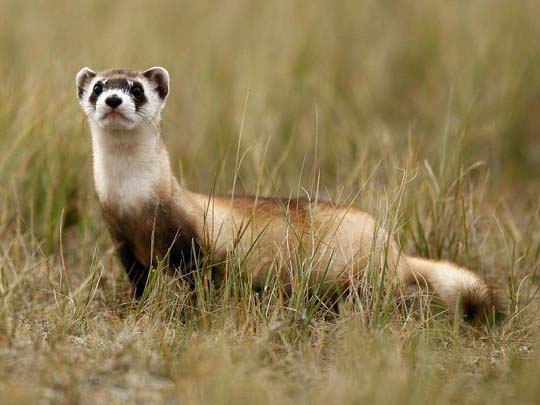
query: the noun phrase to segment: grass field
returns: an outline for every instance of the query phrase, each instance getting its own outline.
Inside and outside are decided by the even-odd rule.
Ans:
[[[539,305],[540,265],[540,2],[495,0],[463,1],[240,1],[31,1],[0,0],[0,399],[2,403],[121,403],[125,402],[206,404],[353,403],[537,403],[540,399]],[[427,309],[403,315],[368,302],[345,302],[338,315],[326,312],[299,292],[291,302],[253,294],[240,278],[222,292],[201,284],[195,301],[187,300],[188,292],[158,270],[147,304],[135,304],[101,218],[92,182],[90,133],[76,100],[75,73],[85,65],[97,70],[113,67],[146,68],[162,64],[171,73],[171,93],[164,117],[164,137],[180,182],[194,191],[242,192],[269,195],[315,195],[334,201],[348,201],[375,214],[409,254],[448,259],[476,270],[494,286],[507,309],[507,320],[496,326],[472,331],[447,315]]]

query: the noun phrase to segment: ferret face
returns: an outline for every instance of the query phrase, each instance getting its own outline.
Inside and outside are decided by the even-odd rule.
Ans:
[[[155,67],[142,72],[123,69],[115,69],[97,73],[85,67],[77,75],[76,79],[78,96],[81,107],[91,121],[102,129],[117,130],[132,130],[144,124],[155,124],[159,120],[161,111],[164,106],[169,90],[169,76],[167,71],[160,67]]]

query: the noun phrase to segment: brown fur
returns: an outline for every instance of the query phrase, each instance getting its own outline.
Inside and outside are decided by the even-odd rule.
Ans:
[[[147,204],[133,212],[125,212],[113,205],[103,204],[102,208],[104,219],[108,225],[111,236],[119,246],[119,253],[128,259],[122,259],[144,267],[140,272],[146,271],[153,264],[152,260],[162,260],[167,257],[169,265],[176,270],[188,274],[194,267],[201,253],[201,244],[192,224],[187,219],[170,200],[158,200],[152,203]],[[126,269],[130,264],[123,263]]]
[[[116,69],[112,69],[101,72],[100,71],[100,75],[104,77],[105,79],[124,78],[134,79],[142,76],[141,72],[135,70],[120,68]]]

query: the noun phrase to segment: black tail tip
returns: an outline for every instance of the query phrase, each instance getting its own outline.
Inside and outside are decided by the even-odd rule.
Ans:
[[[501,302],[491,290],[489,293],[478,295],[475,291],[470,294],[464,294],[460,301],[460,312],[464,321],[468,324],[476,326],[481,325],[493,325],[499,323],[505,319],[505,311]]]

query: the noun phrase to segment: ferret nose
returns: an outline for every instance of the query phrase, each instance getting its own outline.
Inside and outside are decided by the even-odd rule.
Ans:
[[[112,96],[106,98],[105,103],[110,107],[114,109],[115,108],[122,104],[122,99],[120,98],[116,95],[112,95]]]

